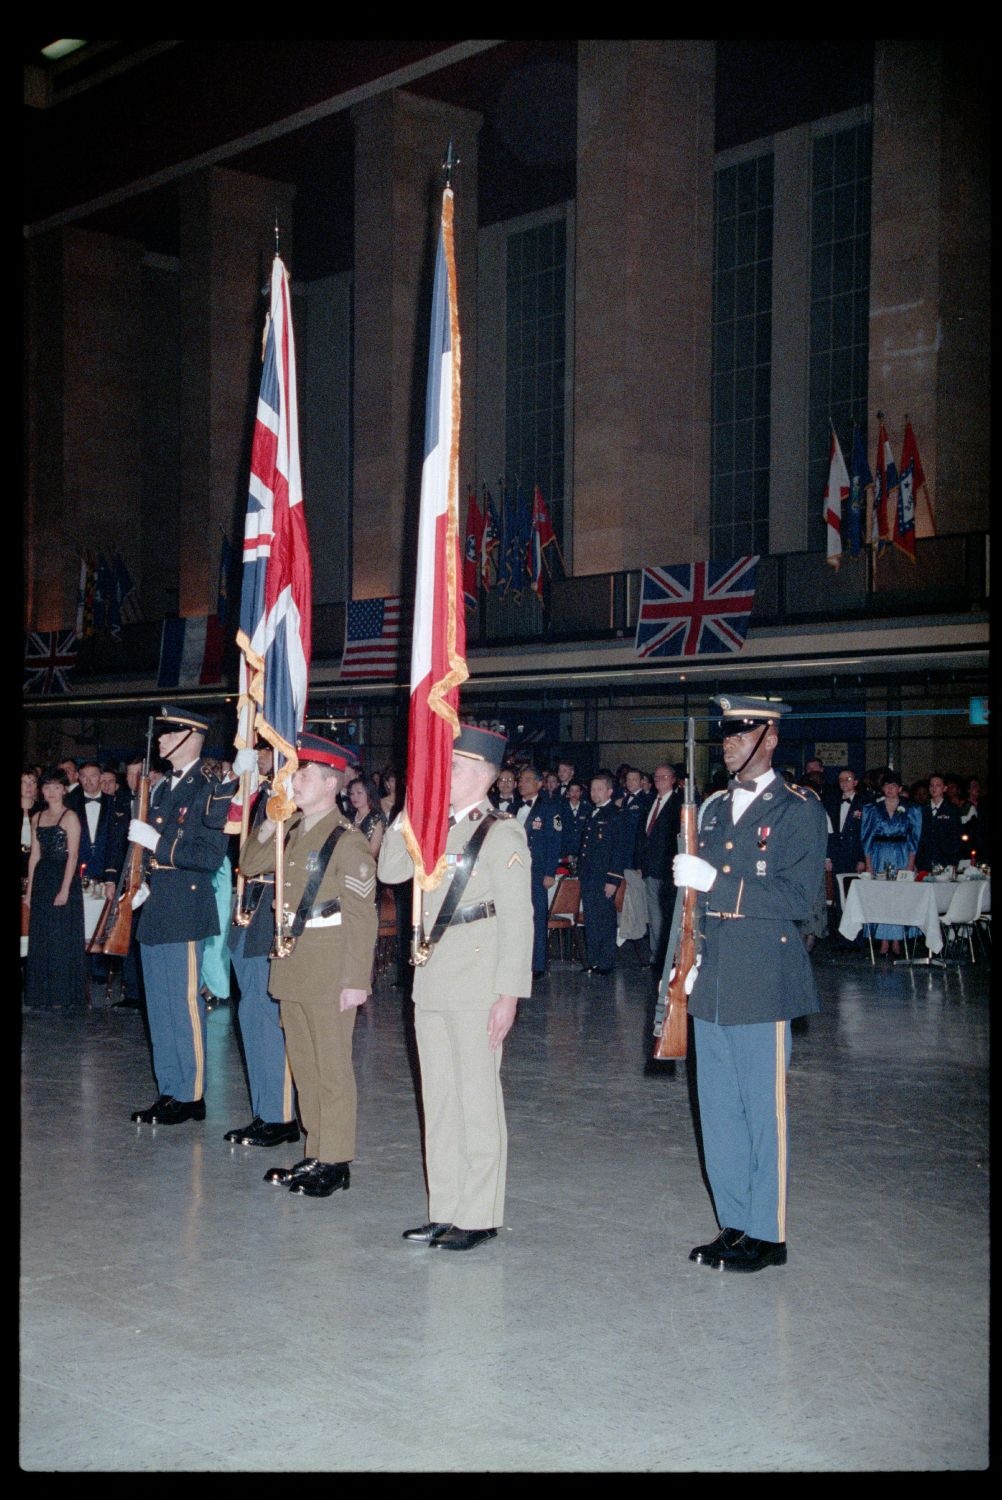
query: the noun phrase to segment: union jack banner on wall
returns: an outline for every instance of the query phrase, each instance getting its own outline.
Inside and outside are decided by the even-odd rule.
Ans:
[[[739,652],[746,637],[755,591],[759,555],[750,555],[730,560],[715,560],[662,567],[644,566],[635,648],[638,657],[702,655]]]
[[[26,695],[47,695],[66,694],[70,691],[69,676],[76,664],[78,639],[75,629],[50,632],[34,632],[26,634],[23,691]]]

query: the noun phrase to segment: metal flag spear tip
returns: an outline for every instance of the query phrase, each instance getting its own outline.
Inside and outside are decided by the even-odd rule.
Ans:
[[[276,206],[275,213],[275,226],[274,230],[275,240],[275,254],[277,257],[280,253],[280,231],[278,210]]]
[[[451,181],[454,168],[460,164],[460,159],[454,155],[454,143],[450,137],[446,155],[442,163],[442,168],[445,173],[445,184],[446,188],[451,188],[452,183]]]

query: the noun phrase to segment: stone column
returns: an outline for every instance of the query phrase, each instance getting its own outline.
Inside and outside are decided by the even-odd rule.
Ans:
[[[967,68],[957,49],[936,40],[878,42],[875,48],[869,385],[872,456],[877,409],[883,409],[896,459],[899,455],[906,412],[912,421],[933,500],[939,533],[987,528],[990,457],[989,357],[990,297],[988,134],[980,83],[983,70]],[[917,514],[917,535],[925,534]]]
[[[251,439],[261,372],[261,338],[268,301],[261,288],[269,286],[275,243],[275,215],[279,217],[282,259],[292,269],[292,201],[295,190],[291,185],[214,167],[182,182],[180,189],[181,237],[180,345],[181,351],[179,548],[180,552],[179,613],[198,616],[215,611],[222,531],[237,545],[241,536],[246,505]]]
[[[579,575],[707,556],[709,528],[714,144],[714,45],[704,41],[596,41],[578,44],[578,181],[576,222],[575,411],[573,524],[575,571]]]
[[[423,449],[431,296],[443,183],[441,164],[451,138],[460,163],[453,177],[455,238],[461,350],[462,418],[460,453],[460,525],[464,515],[465,476],[471,472],[475,426],[477,215],[477,114],[399,91],[372,99],[355,108],[355,316],[353,417],[354,475],[352,542],[352,597],[381,597],[405,591],[408,572],[413,572]]]
[[[26,598],[28,627],[43,630],[70,627],[76,618],[80,549],[109,552],[117,545],[132,568],[136,566],[123,533],[122,518],[139,513],[140,465],[142,245],[106,235],[69,227],[28,242],[26,316],[30,327],[27,403],[27,515]]]

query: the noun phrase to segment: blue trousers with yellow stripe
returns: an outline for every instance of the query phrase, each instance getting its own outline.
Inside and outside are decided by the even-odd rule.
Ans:
[[[791,1050],[790,1022],[784,1020],[742,1025],[722,1025],[694,1018],[698,1093],[705,1163],[720,1226],[740,1230],[755,1238],[778,1243],[786,1240],[787,1142],[786,1076]]]
[[[268,992],[270,961],[267,955],[246,957],[244,950],[248,928],[236,928],[229,955],[240,989],[238,1017],[247,1070],[253,1115],[268,1123],[290,1123],[295,1117],[293,1082],[286,1054],[285,1034],[280,1021],[279,1005]]]
[[[140,944],[148,1019],[153,1051],[153,1066],[159,1093],[188,1103],[203,1098],[205,1077],[206,1023],[205,1006],[199,992],[203,941],[189,941],[180,943]]]

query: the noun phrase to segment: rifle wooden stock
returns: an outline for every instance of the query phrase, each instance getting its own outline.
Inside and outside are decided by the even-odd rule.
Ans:
[[[93,936],[86,946],[86,952],[123,957],[128,954],[131,942],[134,899],[143,880],[144,846],[133,844],[124,863],[114,896],[106,902]],[[144,765],[144,773],[139,783],[136,817],[145,821],[149,810],[150,791],[149,776],[150,741],[152,726],[151,719],[147,742],[147,755]]]
[[[687,1052],[688,1018],[686,980],[696,963],[697,953],[696,888],[689,886],[684,888],[683,904],[670,971],[673,975],[668,984],[666,998],[666,1011],[654,1049],[654,1060],[685,1059]],[[690,716],[687,727],[686,746],[687,771],[684,802],[681,811],[679,847],[681,852],[695,856],[697,848],[697,814],[695,790],[695,720]]]
[[[686,979],[696,960],[696,904],[697,892],[694,887],[685,887],[684,891],[682,917],[677,945],[672,962],[674,975],[669,984],[667,994],[667,1008],[660,1035],[656,1040],[653,1056],[657,1060],[684,1059],[687,1053],[688,1012],[685,985]],[[696,806],[686,803],[681,810],[681,829],[684,852],[694,854],[696,847]]]

